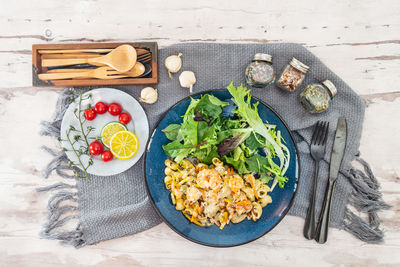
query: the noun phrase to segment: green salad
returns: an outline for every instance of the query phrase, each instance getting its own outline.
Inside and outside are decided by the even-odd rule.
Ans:
[[[192,99],[181,124],[171,124],[162,131],[171,142],[163,146],[164,152],[178,163],[187,158],[211,165],[212,158],[217,157],[227,164],[233,166],[239,174],[254,173],[261,182],[266,184],[273,180],[271,190],[278,184],[282,189],[288,180],[285,176],[290,160],[290,153],[280,132],[274,125],[263,122],[258,113],[257,107],[259,102],[252,105],[250,91],[244,86],[235,87],[232,82],[227,88],[236,107],[232,112],[234,116],[227,117],[222,115],[224,107],[228,106],[229,102],[224,102],[212,95],[206,93],[199,99]]]

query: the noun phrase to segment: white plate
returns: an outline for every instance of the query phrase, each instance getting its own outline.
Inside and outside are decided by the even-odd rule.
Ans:
[[[108,88],[100,88],[89,91],[83,95],[84,98],[88,94],[92,94],[92,98],[88,100],[82,101],[82,109],[86,109],[89,103],[93,106],[97,101],[102,101],[108,104],[114,102],[119,103],[122,107],[123,112],[128,112],[131,116],[132,120],[126,125],[129,130],[135,133],[139,141],[139,149],[136,155],[130,159],[126,160],[121,160],[114,157],[112,161],[107,162],[103,162],[100,156],[93,156],[93,165],[86,169],[88,173],[101,176],[105,176],[118,174],[132,167],[140,158],[144,152],[149,133],[149,127],[147,117],[143,109],[137,100],[128,94],[119,90]],[[61,140],[67,140],[66,132],[71,125],[77,129],[81,128],[73,110],[78,106],[78,100],[75,102],[71,103],[66,112],[63,118],[61,126]],[[113,121],[118,121],[118,116],[113,116],[107,112],[104,114],[98,114],[94,120],[85,122],[84,127],[91,126],[95,128],[88,136],[93,137],[99,136],[104,125]],[[78,158],[72,150],[66,152],[69,159],[74,162],[78,162]],[[88,163],[89,156],[84,155],[80,157],[86,167]],[[71,147],[68,141],[62,141],[63,147],[70,149]],[[74,148],[79,148],[79,146],[85,142],[75,143]],[[89,144],[94,140],[89,138]],[[73,137],[73,132],[69,135]]]

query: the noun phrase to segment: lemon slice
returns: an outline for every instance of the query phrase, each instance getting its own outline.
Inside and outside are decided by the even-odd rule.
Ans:
[[[116,133],[115,133],[111,139],[110,144],[110,150],[114,156],[120,159],[124,160],[132,158],[137,152],[139,147],[139,142],[135,134],[129,131],[120,131]]]
[[[101,139],[104,145],[108,148],[110,147],[110,141],[111,139],[115,134],[116,133],[120,131],[126,131],[127,129],[128,128],[124,125],[118,122],[110,122],[104,126],[101,132]]]

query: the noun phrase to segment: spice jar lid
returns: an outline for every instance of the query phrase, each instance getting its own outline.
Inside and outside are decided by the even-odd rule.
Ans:
[[[337,89],[333,83],[330,80],[326,80],[321,83],[327,88],[329,93],[332,99],[337,93]]]
[[[295,58],[293,57],[290,63],[289,64],[300,71],[304,73],[308,72],[309,66],[306,65]]]
[[[272,56],[268,54],[262,53],[256,53],[253,60],[255,61],[256,60],[264,61],[272,63]]]

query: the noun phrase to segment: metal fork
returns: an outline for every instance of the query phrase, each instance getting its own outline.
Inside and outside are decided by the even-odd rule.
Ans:
[[[308,209],[307,216],[305,221],[304,232],[304,236],[309,240],[314,238],[316,233],[315,205],[316,194],[317,184],[317,179],[319,172],[319,163],[323,158],[325,154],[326,144],[328,134],[329,126],[329,122],[319,121],[315,124],[310,147],[311,155],[315,162],[315,167],[314,171],[313,180],[311,200],[311,204]]]

